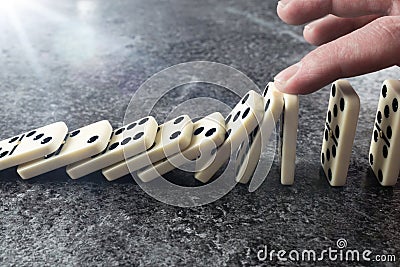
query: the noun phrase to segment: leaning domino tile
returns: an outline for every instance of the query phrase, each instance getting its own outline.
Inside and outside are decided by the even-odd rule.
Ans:
[[[192,136],[190,144],[183,152],[179,153],[155,163],[155,164],[145,168],[137,172],[138,177],[144,182],[148,182],[188,162],[196,159],[202,161],[201,156],[209,156],[211,150],[222,144],[225,139],[225,122],[223,117],[219,112],[215,112],[200,120],[194,123]]]
[[[44,156],[45,155],[56,151],[63,141],[68,131],[67,125],[63,122],[58,122],[21,134],[0,142],[0,170],[15,166]]]
[[[321,153],[321,163],[327,178],[331,186],[342,186],[346,183],[347,175],[358,118],[360,106],[360,101],[358,96],[347,80],[338,80],[332,85],[330,98],[328,108]]]
[[[273,83],[269,83],[265,89],[263,94],[264,98],[264,111],[265,113],[260,127],[257,126],[250,134],[248,137],[248,142],[243,141],[236,156],[236,181],[243,183],[247,183],[253,174],[258,164],[262,150],[265,148],[276,125],[277,120],[282,112],[284,104],[283,94],[276,89]]]
[[[281,184],[286,185],[292,185],[294,182],[295,167],[296,153],[297,136],[298,124],[299,100],[297,95],[283,94],[284,102],[284,108],[281,117],[280,155],[281,173]]]
[[[205,164],[199,164],[196,168],[195,178],[204,183],[208,181],[222,167],[225,162],[229,160],[231,153],[237,150],[240,145],[255,128],[261,123],[264,113],[264,102],[263,97],[254,91],[249,91],[234,108],[226,118],[226,128],[227,130],[226,139],[222,145],[217,150],[213,150],[210,157],[214,157],[214,153],[216,153],[213,161]]]
[[[112,165],[102,170],[103,175],[110,181],[117,179],[132,172],[145,167],[149,165],[179,152],[186,148],[190,144],[192,135],[193,123],[188,115],[182,115],[159,126],[154,143],[148,150],[140,154]]]
[[[369,153],[369,163],[380,184],[384,186],[392,186],[396,184],[400,170],[400,113],[399,109],[400,95],[400,80],[386,80],[383,84],[379,100],[372,138]]]
[[[81,128],[67,134],[62,145],[54,152],[43,157],[23,164],[18,166],[17,171],[23,179],[28,179],[33,177],[53,170],[58,168],[91,156],[100,152],[106,147],[112,131],[112,127],[106,119]]]
[[[121,161],[126,157],[132,157],[147,150],[154,142],[156,136],[158,125],[156,121],[152,116],[148,116],[115,130],[112,134],[107,146],[102,152],[91,157],[74,163],[67,166],[66,171],[71,178],[76,179]]]

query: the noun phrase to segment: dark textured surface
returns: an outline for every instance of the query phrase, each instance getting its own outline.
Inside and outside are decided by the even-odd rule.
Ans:
[[[222,266],[259,265],[256,252],[264,245],[276,250],[336,248],[337,238],[347,238],[349,249],[370,249],[375,254],[396,254],[397,263],[385,266],[398,266],[400,259],[400,188],[381,188],[368,171],[367,155],[381,81],[388,78],[400,78],[398,67],[350,80],[361,97],[361,111],[347,185],[342,188],[330,188],[320,172],[319,157],[323,127],[329,94],[328,88],[314,94],[300,98],[300,122],[295,186],[282,187],[277,179],[279,166],[276,161],[266,181],[255,193],[249,193],[246,186],[238,185],[226,196],[212,204],[195,208],[177,208],[159,202],[146,195],[128,176],[110,184],[98,173],[74,182],[61,169],[28,181],[21,181],[13,168],[0,173],[0,261],[2,266],[21,265],[28,266],[81,265]],[[215,61],[237,68],[263,87],[279,70],[296,61],[312,48],[301,40],[301,29],[281,24],[275,14],[276,1],[152,1],[27,1],[14,9],[3,6],[0,10],[0,73],[1,139],[59,120],[65,121],[71,130],[107,118],[115,126],[121,125],[131,94],[148,78],[158,71],[175,64],[195,60]],[[167,116],[169,103],[203,94],[225,100],[228,105],[233,105],[237,99],[223,95],[217,90],[200,85],[176,91],[162,100],[157,107],[157,120]],[[190,180],[192,176],[174,172],[168,178]],[[307,262],[280,262],[279,265],[308,265]],[[322,266],[344,264],[329,261],[318,264]],[[361,266],[367,263],[350,263]]]

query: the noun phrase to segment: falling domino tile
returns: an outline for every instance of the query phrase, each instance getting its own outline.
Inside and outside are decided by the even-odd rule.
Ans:
[[[71,163],[91,156],[102,151],[106,147],[112,131],[112,127],[106,119],[81,128],[66,135],[64,143],[54,152],[43,157],[23,164],[18,166],[17,171],[20,176],[25,180],[67,165]]]

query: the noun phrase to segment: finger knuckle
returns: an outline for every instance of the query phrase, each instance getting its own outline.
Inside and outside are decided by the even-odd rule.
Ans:
[[[376,33],[384,41],[392,41],[395,43],[400,44],[400,16],[387,16],[376,19],[374,25],[375,25],[374,29]]]

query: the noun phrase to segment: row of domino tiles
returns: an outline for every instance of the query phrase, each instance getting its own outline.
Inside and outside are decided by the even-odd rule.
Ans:
[[[262,95],[250,90],[233,109],[225,119],[218,111],[194,122],[187,115],[183,115],[159,125],[153,117],[149,116],[138,120],[115,130],[106,119],[70,132],[64,122],[57,122],[13,137],[0,142],[0,170],[15,166],[19,175],[25,180],[64,166],[69,176],[76,179],[101,169],[105,177],[111,181],[135,171],[142,181],[148,182],[186,163],[195,161],[195,178],[203,182],[208,182],[236,150],[236,181],[246,183],[250,180],[277,121],[281,118],[281,147],[280,151],[281,173],[281,184],[290,185],[294,182],[299,103],[297,96],[279,93],[270,82]],[[349,83],[344,80],[338,80],[332,86],[328,108],[321,153],[321,164],[331,186],[343,186],[346,182],[347,174],[360,106],[359,98]],[[396,184],[400,168],[398,160],[400,151],[398,100],[400,93],[400,82],[396,80],[386,80],[382,87],[369,155],[370,164],[380,183],[385,186]]]
[[[206,183],[230,157],[233,152],[239,151],[242,166],[239,166],[236,179],[243,183],[249,180],[253,172],[251,171],[260,156],[260,149],[254,149],[262,140],[262,132],[269,137],[284,107],[284,96],[271,85],[271,90],[265,89],[263,96],[253,91],[249,91],[237,104],[225,119],[218,111],[194,122],[186,114],[159,125],[152,116],[145,117],[114,130],[108,121],[103,120],[70,132],[64,122],[57,122],[10,138],[0,142],[0,170],[15,166],[19,175],[24,179],[35,177],[58,168],[66,166],[66,171],[71,178],[76,179],[101,169],[107,180],[113,180],[135,171],[143,181],[148,182],[186,163],[195,161],[195,178]],[[288,103],[292,103],[293,114],[286,112],[286,121],[294,120],[292,129],[284,127],[287,143],[295,144],[297,135],[297,121],[298,103],[297,96],[286,95]],[[292,184],[294,176],[295,145],[288,145],[292,150],[287,157],[292,163],[290,168],[282,168],[282,183]],[[243,163],[247,157],[247,164]],[[285,105],[287,110],[290,105]]]

